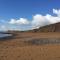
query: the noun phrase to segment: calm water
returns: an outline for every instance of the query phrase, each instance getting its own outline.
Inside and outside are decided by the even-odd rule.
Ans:
[[[11,34],[0,34],[0,38],[11,36],[13,35]]]

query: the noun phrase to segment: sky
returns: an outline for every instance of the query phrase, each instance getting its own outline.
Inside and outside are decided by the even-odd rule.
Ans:
[[[42,27],[40,26],[45,26],[46,25],[55,23],[60,22],[60,0],[0,0],[0,30],[27,30]]]

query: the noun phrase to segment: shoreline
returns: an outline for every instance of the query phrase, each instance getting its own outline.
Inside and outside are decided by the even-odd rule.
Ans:
[[[15,34],[11,33],[0,33],[3,34],[7,34],[7,36],[0,37],[0,41],[8,40],[9,39],[10,40],[14,38],[15,36]]]

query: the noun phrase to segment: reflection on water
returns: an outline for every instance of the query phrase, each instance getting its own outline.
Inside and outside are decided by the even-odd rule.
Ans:
[[[36,39],[28,40],[27,43],[32,43],[30,44],[37,45],[48,44],[60,44],[60,38],[56,39],[53,39],[49,38],[51,39],[46,38],[42,38],[40,39]]]
[[[11,34],[0,34],[0,38],[11,36],[13,35]]]

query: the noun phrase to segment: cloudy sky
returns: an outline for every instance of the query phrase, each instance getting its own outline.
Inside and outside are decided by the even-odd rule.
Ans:
[[[0,31],[3,30],[3,31],[8,30],[27,30],[41,27],[42,26],[43,26],[55,23],[60,22],[60,0],[0,0]]]

